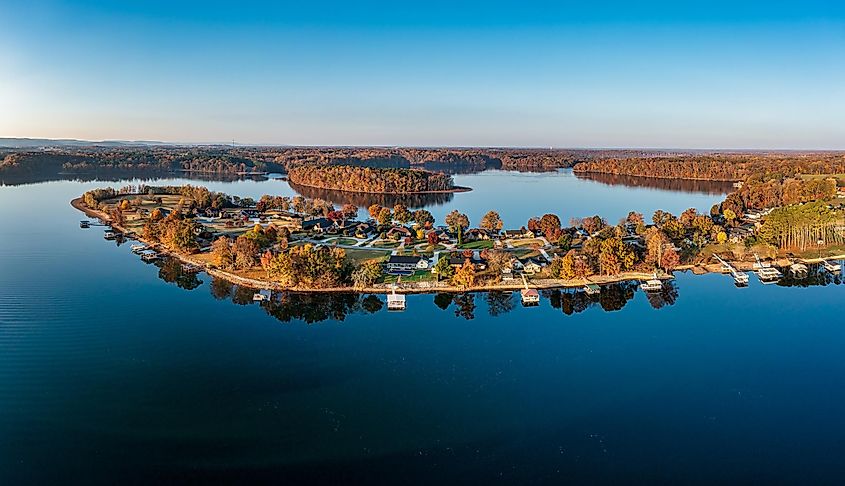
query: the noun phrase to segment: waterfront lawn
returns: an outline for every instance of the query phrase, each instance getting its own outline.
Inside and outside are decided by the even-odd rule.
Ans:
[[[401,281],[398,276],[385,274],[383,278],[383,282],[388,284],[397,283],[398,280],[403,283],[413,282],[432,281],[436,280],[436,275],[432,274],[430,270],[418,270],[411,275],[401,276]]]
[[[493,240],[476,240],[478,241],[467,242],[457,246],[457,248],[462,249],[480,250],[485,249],[492,249],[494,245]]]

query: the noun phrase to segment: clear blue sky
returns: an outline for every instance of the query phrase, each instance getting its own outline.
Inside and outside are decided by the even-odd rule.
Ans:
[[[0,0],[0,136],[100,139],[147,139],[187,142],[220,142],[348,145],[763,148],[845,148],[845,9],[840,1],[771,1],[649,2],[440,2],[278,2],[230,1],[177,2],[153,0],[74,1]]]

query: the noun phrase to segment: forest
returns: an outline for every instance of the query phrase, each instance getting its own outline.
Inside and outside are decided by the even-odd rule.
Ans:
[[[793,176],[801,174],[828,174],[845,172],[845,156],[841,153],[757,153],[753,154],[737,153],[692,154],[679,156],[669,156],[626,158],[604,158],[579,163],[572,170],[577,173],[596,173],[659,178],[725,181],[743,181],[755,175],[777,174],[781,177]]]
[[[288,176],[290,181],[295,184],[326,189],[366,193],[380,193],[395,194],[429,192],[450,191],[455,188],[452,177],[445,174],[417,169],[382,169],[354,166],[304,164],[288,168]]]

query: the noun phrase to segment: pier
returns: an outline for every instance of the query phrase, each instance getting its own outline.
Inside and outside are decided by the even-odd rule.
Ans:
[[[723,268],[726,273],[730,273],[733,278],[736,285],[739,286],[747,286],[749,282],[749,278],[747,274],[736,269],[731,264],[724,260],[720,257],[714,253],[713,257],[718,261],[719,261]]]

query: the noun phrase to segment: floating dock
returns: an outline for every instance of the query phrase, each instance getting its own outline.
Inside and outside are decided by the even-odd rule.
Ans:
[[[600,294],[602,288],[598,285],[593,283],[591,283],[586,285],[583,288],[584,292],[589,295],[596,295]]]
[[[656,273],[655,273],[653,278],[641,283],[640,286],[641,289],[646,292],[658,292],[663,290],[663,285],[662,280],[658,279]]]
[[[835,263],[830,261],[824,260],[822,263],[822,265],[827,272],[832,273],[836,273],[841,271],[841,264],[839,263]]]
[[[403,294],[397,294],[394,287],[391,294],[387,294],[387,306],[388,310],[406,310],[406,296]]]

